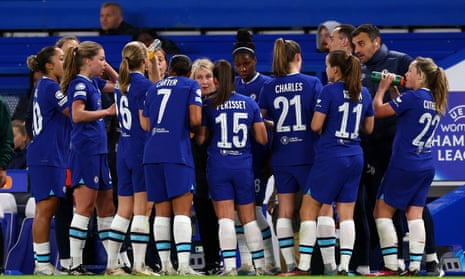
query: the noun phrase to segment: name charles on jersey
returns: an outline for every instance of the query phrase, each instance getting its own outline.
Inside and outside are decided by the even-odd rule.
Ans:
[[[289,83],[279,84],[275,85],[275,92],[276,94],[280,93],[295,92],[299,91],[303,91],[303,83],[301,82],[292,82],[294,83]]]

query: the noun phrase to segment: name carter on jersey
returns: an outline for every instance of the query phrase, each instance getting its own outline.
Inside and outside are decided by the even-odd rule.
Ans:
[[[169,79],[165,79],[160,81],[156,84],[157,88],[165,86],[176,86],[176,85],[178,81],[177,79],[173,79],[167,78]]]

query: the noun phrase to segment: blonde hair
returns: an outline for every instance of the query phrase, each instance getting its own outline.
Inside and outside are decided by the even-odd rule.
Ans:
[[[144,59],[148,58],[148,52],[146,46],[141,42],[137,41],[128,42],[124,47],[122,51],[122,60],[119,69],[119,78],[118,82],[120,91],[124,96],[126,94],[130,83],[130,71],[140,67]]]
[[[77,36],[72,35],[68,35],[60,38],[55,44],[56,47],[62,48],[64,44],[68,41],[75,41],[79,43],[79,38],[78,40]]]
[[[436,111],[440,114],[444,115],[446,111],[447,106],[448,94],[448,81],[444,69],[436,65],[434,61],[430,58],[421,57],[416,57],[414,65],[417,71],[425,75],[424,81],[425,80],[426,87],[430,89],[431,93],[436,104]]]
[[[79,74],[81,68],[84,64],[84,59],[90,59],[97,55],[99,50],[103,49],[101,45],[95,42],[91,41],[84,41],[76,47],[70,47],[69,51],[67,51],[65,55],[63,69],[64,67],[64,73],[61,85],[62,92],[66,95],[67,93],[69,83]]]
[[[272,71],[275,77],[279,77],[287,75],[289,72],[289,65],[294,59],[296,54],[301,53],[301,49],[299,44],[292,40],[285,40],[282,38],[278,38],[275,42],[274,47],[272,67]]]
[[[212,61],[206,58],[201,58],[195,60],[192,65],[190,78],[195,80],[195,76],[198,70],[203,69],[204,69],[210,72],[213,72],[214,65]]]

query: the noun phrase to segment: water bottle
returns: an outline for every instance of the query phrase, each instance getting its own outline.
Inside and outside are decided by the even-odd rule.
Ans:
[[[148,48],[149,58],[150,59],[154,58],[155,52],[157,49],[161,48],[161,41],[158,39],[154,39],[154,41],[150,44]]]
[[[389,73],[387,70],[383,70],[382,72],[373,71],[371,74],[371,80],[375,82],[379,82],[382,78],[384,74],[385,75]],[[393,81],[392,80],[392,85],[403,86],[405,86],[405,82],[406,82],[404,77],[400,75],[395,75],[395,77]]]

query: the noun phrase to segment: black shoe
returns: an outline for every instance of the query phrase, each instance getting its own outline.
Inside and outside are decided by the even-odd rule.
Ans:
[[[345,270],[340,270],[342,271],[337,271],[337,275],[340,276],[349,276],[349,272]]]
[[[403,270],[399,268],[398,271],[397,270],[399,276],[409,276],[409,271],[407,270]]]
[[[131,274],[132,270],[132,268],[127,266],[128,265],[124,265],[121,267],[127,274]]]
[[[221,268],[221,267],[220,263],[216,262],[207,264],[206,265],[203,271],[205,274],[206,275],[220,275],[223,271]]]
[[[69,274],[71,273],[69,272],[71,272],[69,268],[61,267],[60,267],[59,271]]]
[[[86,269],[83,265],[80,265],[74,268],[71,268],[69,272],[70,275],[76,275],[78,276],[82,275],[84,276],[97,275],[92,272]]]
[[[442,270],[441,266],[438,262],[434,261],[429,261],[431,262],[426,262],[425,267],[427,276],[437,276],[441,277],[444,275],[444,271]]]
[[[216,266],[212,266],[208,268],[205,268],[205,275],[214,275],[212,276],[218,275],[222,273],[222,270],[220,266],[218,265]]]
[[[407,275],[405,276],[420,276],[420,271],[418,270],[409,270]]]

